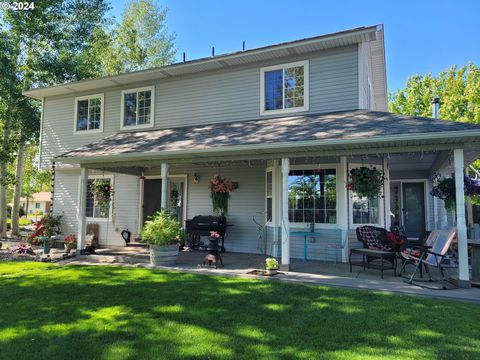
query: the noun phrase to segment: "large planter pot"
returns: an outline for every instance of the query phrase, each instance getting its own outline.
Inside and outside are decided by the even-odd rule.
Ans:
[[[269,276],[273,276],[277,274],[278,270],[276,269],[266,269],[265,271],[265,275]]]
[[[178,258],[179,250],[179,246],[176,244],[172,245],[161,245],[163,246],[155,245],[150,245],[150,256],[151,264],[155,266],[170,266],[175,265]]]

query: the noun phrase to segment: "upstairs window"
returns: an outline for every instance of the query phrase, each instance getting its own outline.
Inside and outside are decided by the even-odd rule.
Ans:
[[[308,110],[308,61],[293,63],[263,68],[261,70],[261,114],[265,114],[283,113]]]
[[[154,86],[150,87],[127,90],[122,92],[122,111],[121,128],[123,129],[135,127],[136,128],[153,127],[154,101]]]
[[[75,98],[75,126],[74,130],[76,133],[99,132],[103,130],[103,106],[104,98],[103,94],[98,94],[96,95],[92,95]]]

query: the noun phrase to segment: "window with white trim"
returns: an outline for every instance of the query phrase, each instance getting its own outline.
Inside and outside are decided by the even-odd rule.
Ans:
[[[353,191],[351,196],[352,202],[352,221],[354,225],[361,225],[370,224],[377,225],[380,223],[379,208],[379,197],[371,199],[365,197],[361,198]]]
[[[95,182],[101,182],[107,185],[112,186],[112,177],[89,177],[87,184],[87,192],[86,201],[85,214],[87,218],[102,219],[107,219],[110,217],[111,209],[111,200],[109,206],[99,206],[95,198],[95,195],[93,189]]]
[[[127,90],[122,92],[122,111],[121,128],[142,127],[153,127],[154,101],[154,86],[150,87]]]
[[[337,224],[337,174],[335,168],[327,169],[320,169],[290,170],[288,178],[288,193],[289,221],[292,223],[306,223],[333,224]]]
[[[308,110],[308,61],[303,61],[283,65],[267,67],[261,69],[261,114],[282,113],[286,112],[303,111]]]
[[[350,225],[354,227],[365,225],[370,225],[383,226],[383,201],[377,197],[375,198],[359,197],[355,191],[349,190],[349,201]],[[349,164],[348,170],[361,166],[365,166],[367,165]],[[379,165],[374,165],[378,168],[383,170],[383,167]]]
[[[95,95],[91,95],[82,97],[75,98],[75,132],[79,133],[83,132],[102,131],[103,125],[103,104],[104,98],[103,94],[99,94]]]
[[[266,222],[272,222],[273,216],[273,174],[272,170],[267,170],[266,175]]]

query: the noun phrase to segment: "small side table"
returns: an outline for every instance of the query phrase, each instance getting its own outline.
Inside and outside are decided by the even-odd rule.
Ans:
[[[468,240],[468,245],[471,246],[471,262],[472,276],[471,280],[472,284],[476,286],[480,286],[480,241],[478,240]]]
[[[292,231],[294,232],[290,232],[290,236],[303,236],[304,238],[304,260],[306,261],[308,260],[307,253],[307,237],[316,237],[322,235],[318,232],[304,231]]]

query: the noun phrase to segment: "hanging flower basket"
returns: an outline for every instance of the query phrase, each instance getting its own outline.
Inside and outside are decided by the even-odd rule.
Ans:
[[[212,204],[213,208],[213,212],[217,215],[228,215],[228,201],[230,197],[230,192],[234,192],[234,186],[230,180],[216,173],[209,181],[209,186],[211,193]]]
[[[94,182],[91,190],[95,198],[96,203],[100,208],[107,211],[110,205],[110,202],[113,196],[113,188],[111,185],[109,180],[103,179],[96,179]]]
[[[444,205],[447,212],[454,211],[456,206],[456,199],[455,178],[453,173],[450,177],[443,177],[436,173],[432,177],[433,187],[430,193],[432,196],[437,197],[444,201]],[[480,194],[480,181],[471,177],[470,175],[464,175],[464,195],[470,197],[476,196]]]
[[[383,197],[382,190],[384,184],[385,178],[383,171],[380,170],[373,166],[369,167],[362,166],[362,167],[351,169],[349,174],[349,178],[346,186],[348,190],[355,191],[359,197],[365,197],[370,199],[379,197]]]

